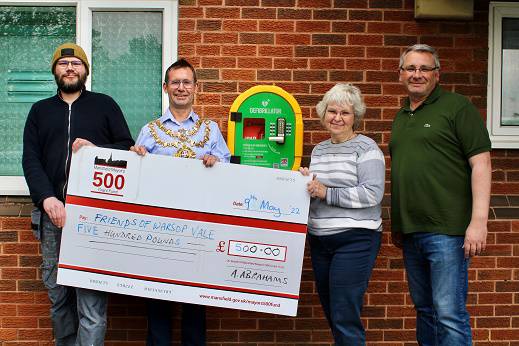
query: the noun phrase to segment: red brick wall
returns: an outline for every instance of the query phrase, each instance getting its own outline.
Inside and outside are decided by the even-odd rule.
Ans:
[[[294,95],[303,109],[305,164],[312,147],[327,136],[320,126],[313,107],[325,91],[337,82],[351,82],[361,87],[369,109],[360,131],[375,139],[386,153],[391,121],[404,95],[397,79],[398,57],[404,47],[417,42],[431,44],[439,50],[442,67],[441,81],[444,87],[468,96],[486,117],[488,1],[475,0],[475,12],[473,21],[415,21],[413,15],[414,2],[410,0],[179,0],[179,55],[187,58],[197,66],[201,85],[196,108],[204,115],[218,120],[225,131],[228,108],[240,92],[258,84],[276,84]],[[519,150],[493,150],[493,179],[488,244],[486,255],[473,259],[469,273],[470,291],[468,302],[476,345],[519,346]],[[0,203],[0,247],[0,346],[50,344],[51,333],[46,294],[40,282],[39,249],[29,230],[28,211],[31,205],[27,199],[3,196]],[[209,342],[213,345],[330,345],[332,340],[316,295],[309,260],[305,257],[298,317],[292,318],[214,308],[208,308]],[[415,319],[406,284],[400,251],[389,244],[388,198],[384,200],[385,230],[383,243],[365,300],[364,319],[370,345],[414,345]],[[143,301],[138,298],[110,295],[108,345],[143,344],[146,325]],[[178,319],[174,331],[178,337]]]

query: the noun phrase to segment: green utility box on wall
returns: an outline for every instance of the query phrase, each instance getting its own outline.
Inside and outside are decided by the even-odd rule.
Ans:
[[[280,87],[269,85],[254,86],[238,96],[230,108],[227,143],[232,155],[231,162],[248,165],[293,170],[297,170],[301,163],[303,135],[303,126],[301,110],[295,98]]]

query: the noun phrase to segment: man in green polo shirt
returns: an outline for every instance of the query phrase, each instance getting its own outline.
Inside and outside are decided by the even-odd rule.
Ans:
[[[400,58],[399,80],[408,92],[408,98],[394,119],[390,144],[391,166],[392,240],[395,245],[402,248],[410,292],[417,314],[417,339],[420,345],[472,345],[472,339],[468,313],[465,307],[468,287],[468,268],[470,257],[481,254],[486,244],[488,211],[489,207],[491,178],[490,150],[491,146],[487,130],[476,107],[465,97],[442,89],[439,85],[439,58],[434,48],[423,44],[417,44],[406,49]]]

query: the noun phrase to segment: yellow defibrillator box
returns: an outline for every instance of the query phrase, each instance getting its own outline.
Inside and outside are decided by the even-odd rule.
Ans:
[[[296,170],[300,167],[302,154],[303,140],[303,124],[301,110],[297,102],[293,96],[281,88],[273,85],[261,85],[252,87],[238,96],[231,106],[229,114],[227,143],[231,153],[231,162],[248,165],[291,170]]]

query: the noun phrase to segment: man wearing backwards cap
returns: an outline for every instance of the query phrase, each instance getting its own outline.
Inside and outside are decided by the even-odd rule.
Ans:
[[[80,46],[72,43],[65,43],[57,48],[51,60],[51,69],[58,87],[57,94],[52,97],[36,102],[29,112],[25,126],[23,140],[23,156],[22,161],[25,178],[29,187],[31,198],[42,214],[40,222],[41,250],[43,259],[42,278],[47,289],[51,305],[50,309],[56,345],[103,345],[106,326],[106,292],[57,285],[57,266],[61,237],[61,231],[66,219],[64,204],[70,164],[71,154],[83,146],[99,146],[124,150],[128,150],[134,143],[121,110],[115,101],[107,95],[86,91],[85,86],[90,67],[86,54]]]

